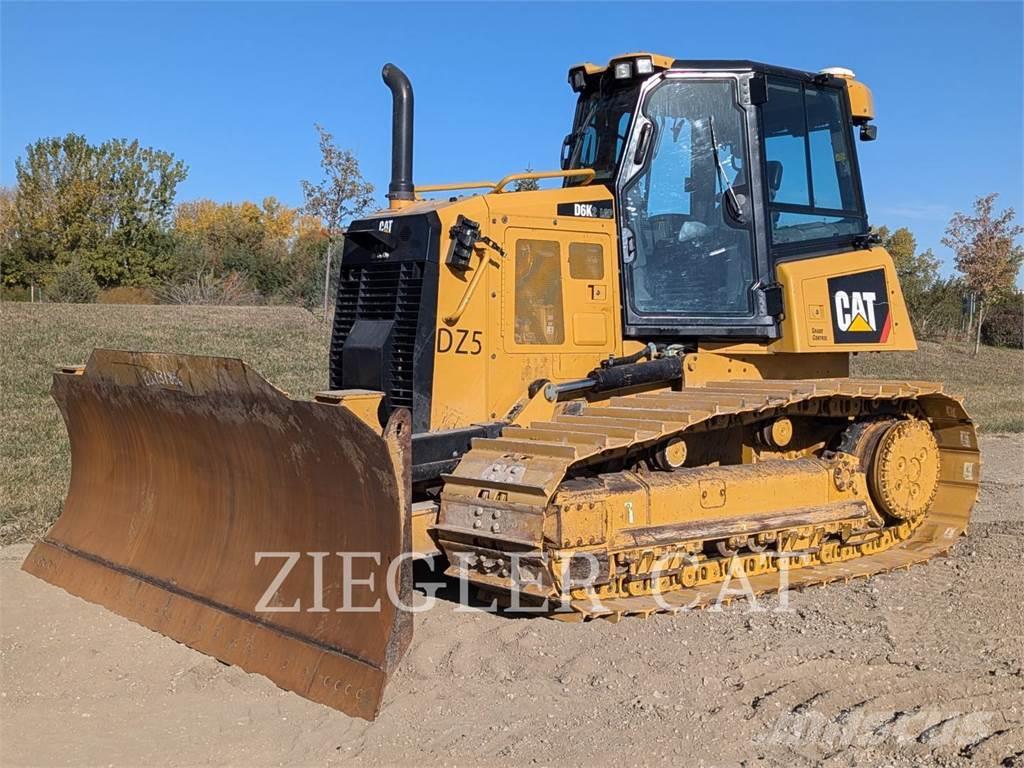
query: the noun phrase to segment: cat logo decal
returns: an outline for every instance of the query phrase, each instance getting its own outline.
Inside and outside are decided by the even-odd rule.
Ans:
[[[836,343],[886,343],[891,330],[891,317],[884,269],[877,269],[866,272],[828,279],[834,339]]]

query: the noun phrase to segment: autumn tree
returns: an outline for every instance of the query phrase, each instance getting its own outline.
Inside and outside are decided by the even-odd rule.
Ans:
[[[247,201],[240,203],[220,203],[205,199],[181,203],[175,210],[174,227],[176,242],[173,277],[178,280],[191,279],[200,274],[221,276],[233,273],[240,275],[259,293],[266,296],[284,291],[290,280],[290,261],[293,242],[297,236],[300,217],[298,210],[282,204],[274,197],[266,197],[260,205]]]
[[[883,225],[877,231],[883,246],[892,257],[912,322],[916,329],[923,331],[926,327],[933,299],[933,290],[939,280],[939,261],[930,249],[918,253],[916,238],[908,228],[902,227],[892,232]]]
[[[331,133],[318,124],[314,125],[318,134],[321,159],[322,179],[316,183],[306,180],[301,181],[305,204],[302,210],[305,214],[319,218],[323,224],[327,237],[323,289],[325,318],[327,313],[327,303],[330,287],[331,259],[334,244],[341,233],[341,227],[344,222],[365,212],[373,203],[373,186],[362,177],[357,159],[350,150],[338,148]]]
[[[0,283],[6,285],[21,282],[22,272],[22,264],[12,263],[13,243],[16,235],[15,220],[15,210],[16,190],[12,187],[2,186],[0,190]]]
[[[186,177],[187,168],[171,154],[120,138],[92,146],[82,135],[70,133],[63,137],[41,139],[26,148],[25,156],[15,161],[17,185],[13,209],[13,237],[4,250],[5,260],[18,267],[17,275],[5,273],[5,281],[12,278],[21,284],[38,282],[56,266],[76,260],[89,270],[101,285],[146,284],[168,266],[162,258],[170,248],[167,239],[176,186]]]
[[[1015,239],[1024,232],[1024,227],[1014,223],[1015,211],[1011,207],[998,214],[995,210],[996,192],[975,199],[973,215],[957,212],[951,218],[942,242],[954,252],[957,269],[963,274],[967,287],[976,295],[977,317],[974,355],[978,353],[981,340],[981,329],[987,307],[1012,291],[1024,256],[1024,248],[1015,244]]]

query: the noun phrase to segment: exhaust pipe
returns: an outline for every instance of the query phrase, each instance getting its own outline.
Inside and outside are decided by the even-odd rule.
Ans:
[[[397,201],[411,201],[415,198],[412,177],[413,153],[413,108],[414,104],[412,87],[408,78],[402,70],[389,62],[383,67],[382,78],[392,92],[393,105],[392,118],[392,172],[387,195],[394,208]]]

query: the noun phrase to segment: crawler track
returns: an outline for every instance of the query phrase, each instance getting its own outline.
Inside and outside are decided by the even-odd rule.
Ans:
[[[682,538],[655,546],[611,547],[610,556],[630,564],[624,576],[595,591],[570,590],[557,596],[563,616],[611,618],[705,606],[720,600],[721,582],[743,575],[754,595],[775,591],[785,584],[794,588],[864,577],[921,563],[946,551],[966,529],[980,478],[980,458],[975,430],[960,401],[944,393],[940,384],[847,379],[713,382],[704,387],[629,395],[567,409],[551,421],[506,428],[498,439],[477,439],[444,486],[438,534],[446,551],[469,545],[490,553],[556,550],[558,544],[538,534],[543,524],[493,532],[467,529],[445,510],[470,503],[486,503],[489,510],[505,508],[520,519],[542,521],[557,505],[559,492],[572,477],[600,475],[615,465],[629,465],[661,442],[679,435],[697,442],[783,416],[842,423],[884,415],[922,419],[930,426],[939,449],[939,480],[935,498],[927,513],[906,521],[892,521],[860,541],[837,541],[838,524],[805,525],[782,530],[771,552],[742,551],[731,557],[683,556],[697,552],[707,541]],[[469,570],[459,573],[484,589],[499,592],[511,588],[494,574]]]

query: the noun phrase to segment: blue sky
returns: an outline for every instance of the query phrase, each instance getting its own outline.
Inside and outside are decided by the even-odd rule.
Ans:
[[[77,131],[95,142],[124,135],[173,152],[191,167],[178,199],[257,200],[271,194],[292,205],[301,203],[299,178],[316,178],[319,172],[314,120],[326,125],[342,146],[352,148],[383,201],[389,169],[390,100],[379,73],[384,62],[393,60],[411,76],[416,93],[415,178],[418,183],[494,178],[525,167],[554,168],[575,100],[564,78],[569,65],[584,60],[603,61],[623,51],[650,50],[684,58],[752,58],[799,68],[850,66],[875,92],[879,141],[858,145],[872,224],[912,227],[922,247],[932,247],[947,263],[952,255],[939,243],[947,218],[979,194],[996,191],[1022,214],[1022,136],[1024,132],[1024,3],[600,3],[418,3],[28,4],[3,2],[0,13],[0,184],[14,183],[14,160],[35,138]]]

